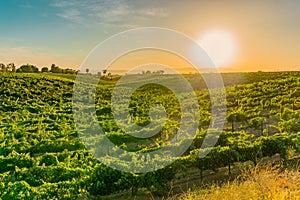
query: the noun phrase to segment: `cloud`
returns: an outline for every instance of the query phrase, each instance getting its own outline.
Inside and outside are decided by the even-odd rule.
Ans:
[[[102,0],[91,0],[87,1],[75,0],[59,0],[61,1],[56,1],[51,5],[59,9],[57,15],[69,21],[83,25],[93,25],[98,24],[105,25],[113,27],[137,27],[139,24],[144,25],[145,20],[150,20],[156,17],[165,17],[169,15],[165,8],[155,7],[149,7],[145,8],[137,6],[133,1],[116,0],[112,1]]]
[[[150,8],[146,9],[142,9],[139,11],[137,12],[141,15],[150,16],[164,17],[168,16],[168,11],[167,13],[166,9],[162,8]]]
[[[84,19],[79,11],[80,10],[73,9],[69,9],[65,11],[65,12],[57,14],[59,16],[68,20],[78,23],[83,23],[84,21]]]
[[[23,0],[19,2],[18,1],[18,5],[20,8],[27,9],[35,9],[36,8],[33,4],[32,6],[32,2],[31,4],[29,0]]]

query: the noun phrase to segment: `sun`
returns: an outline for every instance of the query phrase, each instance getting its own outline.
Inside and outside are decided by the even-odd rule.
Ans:
[[[218,67],[226,67],[230,64],[236,59],[237,55],[237,46],[236,41],[234,37],[231,33],[224,30],[211,30],[206,32],[202,35],[198,41],[201,46],[205,49],[207,53]]]

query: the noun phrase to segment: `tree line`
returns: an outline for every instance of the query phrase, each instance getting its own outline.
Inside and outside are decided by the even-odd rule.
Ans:
[[[18,69],[14,63],[10,63],[6,65],[2,63],[0,63],[0,72],[5,72],[22,73],[20,72],[29,73],[40,73],[38,72],[47,73],[59,73],[70,74],[74,74],[78,73],[78,71],[73,69],[68,69],[70,68],[64,69],[59,67],[54,64],[51,65],[50,69],[47,67],[42,67],[41,70],[36,66],[35,65],[27,64],[21,65]]]

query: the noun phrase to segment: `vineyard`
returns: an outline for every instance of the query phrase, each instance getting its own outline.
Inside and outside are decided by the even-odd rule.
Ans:
[[[300,153],[300,72],[278,72],[270,73],[258,72],[256,73],[222,74],[226,88],[226,103],[227,110],[224,130],[208,130],[211,119],[211,104],[208,91],[205,87],[203,80],[194,81],[193,75],[186,75],[187,79],[195,90],[199,105],[199,113],[192,113],[198,117],[199,123],[195,137],[180,139],[176,138],[179,127],[179,119],[186,117],[181,112],[179,99],[168,88],[155,84],[144,85],[133,93],[128,108],[130,113],[124,127],[134,124],[146,126],[153,120],[154,124],[149,130],[159,130],[158,134],[148,138],[136,138],[125,133],[115,121],[111,109],[111,97],[116,81],[101,80],[96,92],[96,103],[95,108],[98,122],[105,135],[117,148],[109,148],[109,154],[125,158],[135,165],[139,165],[127,152],[136,152],[143,153],[155,151],[166,148],[171,152],[180,151],[179,144],[186,142],[192,143],[176,161],[164,168],[157,166],[158,170],[145,173],[137,173],[121,171],[108,167],[97,159],[87,148],[80,133],[77,129],[73,117],[73,109],[80,109],[80,102],[74,107],[72,100],[75,81],[75,75],[32,74],[0,73],[0,199],[87,199],[129,191],[134,195],[140,190],[146,190],[158,196],[162,196],[169,192],[173,180],[192,169],[198,169],[200,179],[205,170],[217,170],[222,167],[227,167],[230,174],[234,163],[239,162],[251,161],[256,164],[264,157],[279,154],[283,162]],[[152,118],[148,115],[153,104],[159,104],[164,107],[167,115],[163,128],[159,129],[161,122],[160,117]],[[217,145],[208,149],[203,149],[203,140],[208,137],[218,137]],[[200,158],[199,153],[209,151],[207,156]],[[168,142],[174,138],[179,141],[175,145]],[[168,162],[168,158],[158,158],[161,163]],[[89,79],[98,78],[91,75],[83,75]],[[191,94],[183,93],[181,98],[186,98]],[[125,94],[127,89],[125,84],[121,89]],[[98,138],[94,143],[99,144],[102,138]],[[87,119],[83,116],[81,120]]]

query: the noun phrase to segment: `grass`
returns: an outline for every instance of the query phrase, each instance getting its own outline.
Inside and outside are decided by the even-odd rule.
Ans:
[[[193,200],[237,200],[247,200],[251,199],[256,200],[296,200],[300,200],[300,174],[299,170],[290,170],[286,169],[284,170],[276,168],[268,167],[255,167],[255,168],[241,175],[233,181],[225,183],[220,186],[215,184],[211,186],[207,189],[199,189],[195,191],[190,191],[184,194],[179,197],[174,197],[170,199]]]
[[[232,179],[220,172],[216,173],[221,177],[214,177],[209,181],[202,181],[202,183],[197,182],[197,186],[201,185],[201,187],[196,188],[190,184],[188,188],[193,188],[192,190],[187,188],[175,193],[171,192],[173,195],[170,194],[164,197],[157,196],[148,191],[141,189],[136,196],[132,197],[130,192],[128,191],[121,194],[111,195],[104,197],[99,197],[99,199],[114,199],[125,200],[129,199],[142,200],[146,199],[155,200],[300,200],[300,175],[299,158],[297,158],[295,162],[288,163],[287,166],[279,168],[280,163],[276,167],[268,166],[261,166],[251,167],[248,162],[240,166],[236,166],[236,174],[240,170],[241,174]],[[179,185],[184,186],[187,182],[183,182]]]

